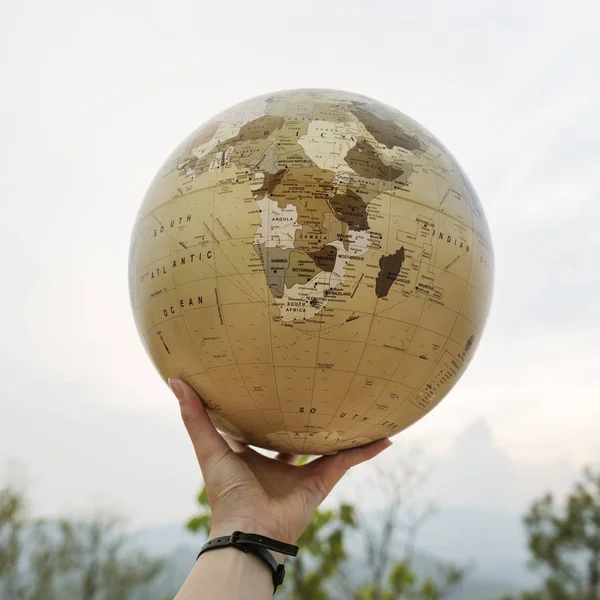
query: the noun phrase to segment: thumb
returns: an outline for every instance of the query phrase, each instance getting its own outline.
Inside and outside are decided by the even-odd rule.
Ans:
[[[231,452],[227,443],[212,423],[198,394],[186,383],[180,379],[169,379],[169,385],[179,401],[182,419],[190,437],[199,463],[202,470],[206,476],[206,471],[211,461],[219,460]]]

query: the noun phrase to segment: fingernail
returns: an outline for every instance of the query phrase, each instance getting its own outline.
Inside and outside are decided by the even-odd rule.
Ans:
[[[385,447],[383,448],[389,448],[393,443],[390,439],[386,439],[385,442]]]
[[[169,378],[168,383],[173,392],[179,401],[181,401],[183,397],[184,392],[181,380],[177,379],[173,379]]]

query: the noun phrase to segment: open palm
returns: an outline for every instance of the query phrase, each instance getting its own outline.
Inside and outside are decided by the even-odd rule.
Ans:
[[[296,465],[297,455],[282,454],[269,458],[236,441],[221,435],[212,424],[200,398],[191,387],[181,380],[170,380],[170,384],[180,403],[181,413],[202,471],[212,512],[212,525],[211,536],[229,535],[236,530],[262,534],[292,544],[298,539],[310,521],[316,509],[348,469],[375,456],[392,443],[385,439],[363,446],[342,451],[336,454],[322,457],[301,466]]]

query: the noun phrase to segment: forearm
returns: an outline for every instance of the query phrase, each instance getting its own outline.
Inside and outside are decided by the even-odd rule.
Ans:
[[[274,589],[272,569],[259,557],[232,547],[216,549],[203,553],[196,562],[175,600],[266,600],[272,598]],[[213,524],[209,537],[211,539],[230,535],[236,530],[259,533],[276,538],[276,535],[251,521],[237,519],[218,524]],[[278,563],[284,562],[286,555],[272,552]]]
[[[262,559],[249,553],[245,553],[235,548],[223,548],[203,553],[194,566],[175,599],[176,600],[270,600],[273,595],[273,587],[272,572]]]

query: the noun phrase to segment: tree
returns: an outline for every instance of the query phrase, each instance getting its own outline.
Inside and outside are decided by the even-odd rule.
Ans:
[[[342,563],[346,560],[347,554],[344,545],[345,534],[348,529],[356,527],[354,508],[347,504],[342,504],[339,508],[332,510],[318,510],[299,540],[298,544],[304,552],[294,559],[290,568],[290,600],[329,600],[329,595],[327,591],[327,584],[337,572]]]
[[[12,485],[8,485],[0,490],[0,593],[8,598],[24,598],[25,591],[18,575],[18,571],[21,553],[21,532],[24,520],[25,508],[23,496]]]
[[[378,491],[383,501],[378,511],[378,520],[370,518],[358,511],[358,529],[363,538],[365,547],[365,561],[369,568],[369,581],[353,593],[354,600],[439,600],[455,589],[464,580],[466,569],[438,562],[434,566],[435,575],[420,578],[416,574],[414,564],[416,540],[420,528],[434,512],[433,506],[424,506],[419,502],[417,493],[427,477],[427,473],[419,464],[418,456],[410,452],[405,458],[399,459],[389,468],[376,469],[376,478],[368,488]]]
[[[299,539],[298,544],[302,549],[302,553],[290,560],[286,561],[287,574],[284,583],[283,593],[290,600],[329,600],[327,585],[331,580],[347,557],[344,545],[344,535],[348,529],[356,527],[354,508],[346,503],[333,510],[318,509],[310,523]],[[199,494],[197,500],[200,507],[199,513],[188,521],[187,528],[195,532],[200,531],[209,536],[211,523],[208,497],[205,486]]]
[[[436,562],[433,576],[419,578],[415,573],[413,564],[415,540],[419,529],[432,512],[431,506],[423,508],[414,498],[425,477],[424,470],[418,466],[416,457],[410,455],[389,469],[379,469],[377,477],[369,487],[378,490],[384,501],[378,512],[378,527],[374,526],[374,521],[353,505],[343,504],[332,510],[319,509],[297,543],[303,551],[296,557],[285,562],[287,574],[282,595],[289,600],[331,600],[338,597],[335,592],[336,588],[343,590],[343,597],[355,600],[440,600],[456,588],[464,579],[465,569]],[[347,549],[349,541],[363,541],[366,554],[359,564],[366,567],[368,584],[359,584],[347,564]],[[210,535],[211,519],[207,490],[203,488],[197,498],[200,511],[185,525],[192,531]]]
[[[531,555],[531,567],[545,570],[546,575],[542,589],[522,594],[519,600],[600,600],[600,470],[595,473],[587,467],[583,471],[581,480],[576,483],[563,504],[558,504],[553,494],[549,493],[534,501],[523,520],[529,539],[528,544]]]
[[[146,557],[143,553],[126,552],[127,536],[122,533],[122,524],[120,518],[100,514],[89,520],[76,521],[67,519],[53,520],[44,519],[32,520],[27,518],[25,496],[22,490],[10,483],[0,489],[0,597],[4,600],[127,600],[133,592],[152,582],[163,568],[163,560]]]
[[[387,581],[376,589],[373,584],[368,584],[356,592],[353,600],[371,600],[375,595],[382,600],[441,600],[456,588],[462,581],[464,577],[464,571],[457,567],[438,564],[436,577],[426,577],[421,580],[417,577],[408,562],[402,560],[394,563],[389,573]]]
[[[140,552],[130,552],[126,550],[128,537],[123,531],[123,523],[119,517],[105,514],[98,514],[92,520],[76,522],[61,520],[62,541],[70,553],[70,587],[74,596],[83,600],[128,600],[132,594],[152,582],[160,574],[164,567],[164,560],[155,558],[151,558]]]

